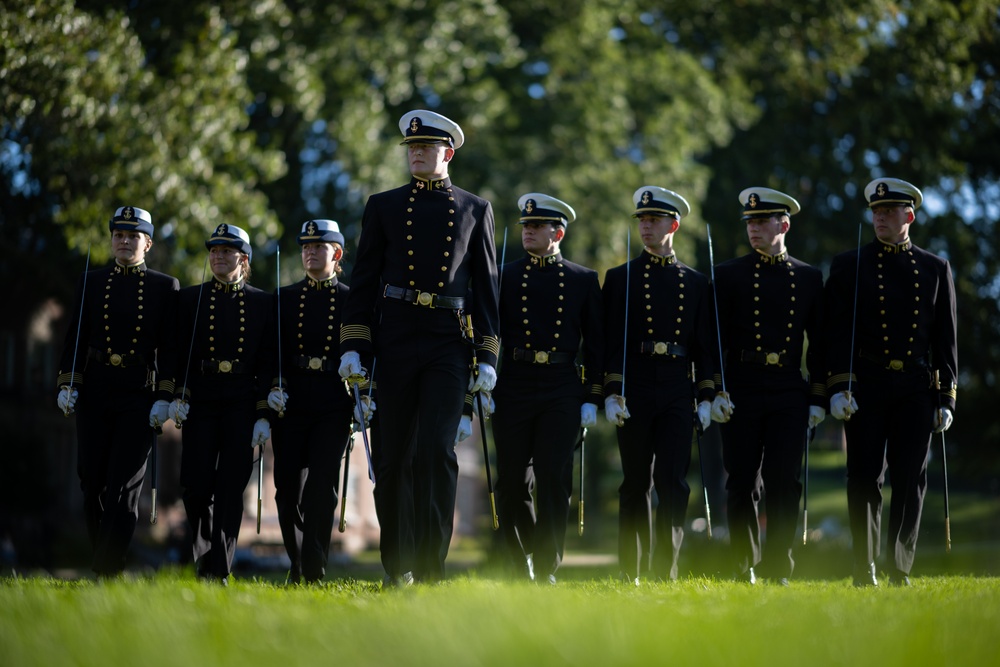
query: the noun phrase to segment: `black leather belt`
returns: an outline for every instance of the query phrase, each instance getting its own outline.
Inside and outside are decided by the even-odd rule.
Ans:
[[[751,363],[770,366],[772,365],[779,366],[786,366],[789,362],[789,356],[787,353],[765,352],[760,352],[744,350],[740,354],[740,361],[747,363]]]
[[[106,365],[122,368],[133,367],[147,367],[147,363],[144,355],[138,354],[122,354],[106,353],[95,348],[90,348],[88,357]]]
[[[297,368],[325,372],[339,369],[339,363],[331,359],[324,359],[320,357],[311,357],[303,355],[298,355],[292,358],[292,364]]]
[[[383,294],[387,298],[398,300],[430,308],[461,309],[464,307],[464,297],[453,297],[438,295],[427,292],[425,292],[386,285]]]
[[[862,349],[859,353],[859,357],[863,359],[874,363],[888,370],[900,372],[906,372],[926,369],[930,367],[926,356],[904,360],[892,359],[888,356],[869,352]]]
[[[541,350],[528,350],[516,348],[505,356],[510,359],[517,361],[538,364],[561,364],[570,363],[574,361],[576,355],[568,352],[552,352]]]
[[[201,361],[201,369],[203,373],[210,374],[250,374],[250,369],[249,365],[243,362],[222,360],[218,361],[206,361]]]
[[[672,355],[678,357],[686,357],[686,347],[675,343],[655,341],[643,341],[635,346],[635,351],[641,354],[656,355],[656,356],[667,355]]]

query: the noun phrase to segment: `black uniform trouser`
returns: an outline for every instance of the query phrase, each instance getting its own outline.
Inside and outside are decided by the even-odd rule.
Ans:
[[[569,504],[572,488],[572,465],[574,448],[580,436],[581,390],[575,368],[570,364],[551,367],[518,367],[517,362],[508,362],[504,368],[504,378],[499,382],[495,393],[496,411],[492,418],[498,469],[496,489],[500,527],[514,563],[522,568],[527,554],[531,554],[541,576],[555,573],[563,557]]]
[[[887,542],[892,554],[892,568],[909,574],[914,560],[923,503],[927,487],[927,468],[936,402],[927,371],[902,373],[870,367],[868,362],[858,361],[858,383],[854,391],[859,410],[844,424],[847,443],[847,491],[855,567],[861,570],[879,557],[882,502],[881,489],[888,469],[892,491]]]
[[[790,388],[785,383],[779,388],[772,388],[756,373],[757,383],[735,382],[729,388],[734,409],[731,419],[722,425],[723,460],[728,476],[726,487],[728,491],[727,506],[731,550],[739,570],[744,572],[760,563],[763,555],[758,509],[762,494],[766,495],[767,520],[766,525],[768,560],[764,564],[766,577],[785,578],[791,576],[794,566],[792,550],[796,529],[802,488],[800,481],[809,407],[805,384],[798,388]]]
[[[149,426],[149,413],[153,400],[152,393],[139,389],[123,392],[110,383],[92,382],[81,388],[76,410],[78,449],[77,471],[84,497],[84,511],[88,533],[93,550],[92,569],[99,574],[114,574],[123,571],[128,548],[135,531],[138,518],[138,503],[154,432]]]
[[[658,577],[676,579],[690,491],[686,478],[690,464],[693,421],[692,387],[687,364],[682,361],[647,361],[642,383],[633,383],[626,398],[630,417],[616,432],[624,479],[619,488],[619,564],[625,575],[632,579],[650,570]],[[651,493],[654,487],[658,498],[654,534]],[[670,535],[670,551],[666,549],[665,539]]]
[[[422,309],[414,305],[386,302],[378,336],[377,367],[374,374],[377,385],[379,422],[378,463],[374,493],[380,528],[380,549],[383,568],[393,578],[411,570],[417,579],[434,580],[443,577],[453,529],[458,470],[455,441],[469,379],[470,348],[461,338],[458,322],[452,311]]]
[[[308,411],[304,414],[293,405],[282,419],[275,420],[272,436],[274,459],[273,477],[276,489],[275,500],[283,541],[291,563],[290,581],[297,583],[301,575],[309,582],[324,579],[338,500],[338,485],[342,460],[350,435],[351,412]]]
[[[182,495],[193,540],[193,557],[198,564],[198,574],[205,577],[224,578],[230,574],[243,516],[244,504],[243,494],[253,469],[254,449],[251,445],[256,414],[252,397],[242,397],[238,400],[208,400],[192,401],[189,416],[183,425],[183,443],[180,480],[183,490]]]

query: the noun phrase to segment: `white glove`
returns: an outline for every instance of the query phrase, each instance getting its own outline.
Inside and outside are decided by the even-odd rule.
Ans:
[[[934,433],[940,433],[949,429],[953,421],[953,413],[949,408],[943,407],[935,411],[934,428]]]
[[[719,423],[724,423],[728,422],[735,407],[729,397],[728,393],[723,392],[719,392],[713,400],[711,410],[711,419]]]
[[[711,423],[712,402],[705,400],[698,403],[697,408],[697,415],[701,428],[702,432],[706,431],[709,427]]]
[[[377,408],[375,401],[369,395],[360,395],[360,406],[356,403],[354,411],[354,418],[356,422],[365,426],[369,425],[370,420]],[[359,412],[359,406],[361,409]]]
[[[182,422],[187,419],[190,406],[187,402],[180,399],[176,399],[169,405],[168,417],[173,420],[178,427],[179,428]]]
[[[814,428],[820,424],[825,419],[826,411],[824,408],[817,406],[809,406],[808,428]]]
[[[341,354],[341,362],[338,371],[339,375],[345,380],[352,375],[362,375],[362,368],[360,362],[360,357],[358,353],[353,351],[349,351]]]
[[[471,417],[466,415],[462,415],[457,431],[455,441],[456,443],[464,440],[471,436],[472,432],[472,426]]]
[[[169,418],[169,414],[170,402],[163,400],[156,400],[152,406],[149,416],[149,425],[153,428],[162,427]]]
[[[287,393],[280,389],[274,388],[269,393],[267,401],[269,407],[275,412],[282,413],[285,411],[288,398]]]
[[[251,445],[254,449],[259,446],[263,446],[270,437],[270,428],[269,421],[264,418],[259,418],[256,422],[254,426]]]
[[[624,425],[624,420],[630,417],[629,412],[625,404],[625,398],[617,394],[613,394],[605,398],[605,412],[607,420],[613,424],[620,426]]]
[[[474,372],[471,374],[468,389],[469,393],[475,393],[484,390],[491,392],[494,388],[496,383],[497,377],[495,369],[490,365],[486,363],[478,363],[478,374]]]
[[[486,390],[482,390],[476,393],[473,398],[473,410],[475,414],[478,414],[480,396],[484,396],[485,400],[483,406],[483,416],[488,420],[495,411],[495,403],[491,396],[491,392]]]
[[[830,400],[830,412],[833,417],[839,420],[847,420],[858,410],[858,406],[853,396],[848,391],[843,391],[834,395]]]
[[[597,406],[591,403],[583,403],[581,406],[581,428],[588,428],[597,424]]]
[[[67,387],[63,387],[60,391],[57,398],[57,406],[67,415],[73,412],[76,400],[78,399],[78,390]]]

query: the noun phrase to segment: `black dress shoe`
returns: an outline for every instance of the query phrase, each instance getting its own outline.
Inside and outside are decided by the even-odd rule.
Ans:
[[[384,590],[392,588],[405,588],[413,585],[414,579],[412,572],[408,571],[398,576],[392,576],[387,574],[383,577],[382,584],[382,589]]]
[[[865,569],[860,570],[856,568],[853,580],[854,587],[862,588],[863,587],[878,587],[878,581],[876,575],[876,570],[874,562],[870,562]]]
[[[888,581],[891,586],[902,587],[907,587],[911,585],[908,574],[898,570],[894,569],[890,571]]]
[[[781,577],[774,582],[780,586],[786,587],[789,587],[790,585],[789,579],[786,577]]]

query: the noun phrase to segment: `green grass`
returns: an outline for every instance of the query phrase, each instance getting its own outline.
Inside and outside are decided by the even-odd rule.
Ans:
[[[371,581],[339,580],[318,588],[283,588],[264,581],[240,579],[226,588],[201,583],[185,572],[164,571],[152,577],[106,583],[11,577],[0,580],[0,663],[9,667],[33,665],[222,665],[290,667],[294,665],[645,665],[655,664],[796,665],[900,665],[995,664],[998,644],[995,629],[1000,626],[1000,579],[991,577],[916,577],[910,589],[853,589],[847,581],[795,581],[789,589],[766,585],[754,587],[707,577],[693,577],[672,583],[626,588],[609,577],[566,581],[555,587],[503,581],[470,573],[439,584],[383,593]]]

